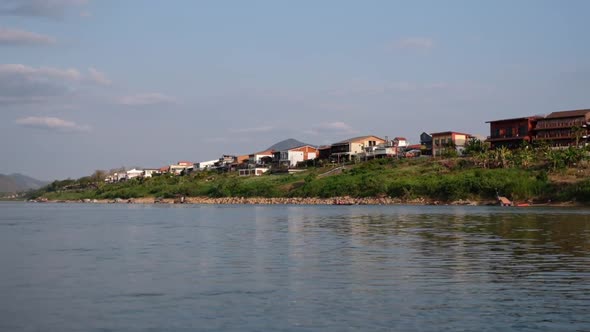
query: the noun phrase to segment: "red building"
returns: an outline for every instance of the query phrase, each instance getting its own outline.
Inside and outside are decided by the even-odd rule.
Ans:
[[[538,120],[535,130],[535,141],[546,141],[552,146],[569,146],[577,144],[586,144],[589,135],[588,126],[590,123],[590,109],[554,112],[542,119]]]
[[[537,123],[543,117],[535,116],[528,117],[525,117],[499,120],[489,121],[490,127],[490,136],[486,139],[491,145],[492,149],[504,146],[508,148],[517,148],[521,146],[523,142],[531,143],[533,139],[535,127]]]

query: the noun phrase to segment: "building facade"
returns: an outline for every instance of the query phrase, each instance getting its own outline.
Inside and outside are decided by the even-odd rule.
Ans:
[[[425,132],[423,132],[420,136],[420,145],[424,147],[423,155],[432,155],[432,148],[433,144],[432,137],[431,135]]]
[[[296,167],[297,163],[305,161],[314,159],[318,157],[318,149],[310,145],[303,146],[292,148],[287,150],[279,151],[275,152],[274,161],[280,165],[285,165],[289,167]]]
[[[364,136],[356,137],[346,140],[335,143],[331,145],[330,152],[330,158],[339,161],[349,160],[358,154],[366,151],[366,148],[376,147],[376,146],[384,144],[386,141],[383,139],[376,136],[368,135],[370,136]]]
[[[432,145],[432,150],[433,156],[441,156],[452,149],[456,150],[458,154],[462,152],[467,142],[473,135],[469,134],[451,131],[446,132],[432,133],[431,135],[433,144]]]
[[[532,116],[528,117],[516,118],[490,121],[486,122],[490,124],[490,136],[485,140],[490,143],[490,147],[493,149],[503,146],[512,149],[518,148],[522,146],[523,142],[532,143],[537,122],[543,118],[538,116]]]
[[[549,145],[555,147],[563,147],[584,144],[588,144],[588,126],[590,123],[590,109],[577,110],[554,112],[545,117],[537,121],[534,131],[534,140],[538,142],[545,142]]]

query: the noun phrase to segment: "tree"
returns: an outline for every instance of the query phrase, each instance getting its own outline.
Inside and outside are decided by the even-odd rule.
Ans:
[[[477,165],[482,167],[483,168],[488,168],[489,164],[490,155],[490,151],[481,151],[483,152],[478,152],[474,155],[474,159]]]
[[[576,125],[571,128],[571,132],[575,139],[575,145],[576,147],[580,147],[580,142],[583,137],[585,132],[586,132],[585,128]]]
[[[463,150],[463,154],[467,156],[474,156],[478,154],[478,153],[485,152],[489,150],[489,144],[480,140],[476,138],[471,138],[471,139],[467,141],[465,145],[465,149]]]
[[[547,161],[550,163],[551,167],[552,170],[556,170],[565,167],[564,159],[562,155],[562,150],[550,149],[544,153]]]
[[[499,163],[499,165],[503,168],[507,168],[511,165],[509,163],[512,158],[512,151],[510,151],[507,147],[503,146],[497,149],[496,148],[497,155],[497,159]]]
[[[535,158],[535,154],[530,144],[523,140],[521,147],[513,153],[514,159],[515,164],[523,168],[529,168],[532,163],[534,162]]]
[[[453,158],[458,156],[458,154],[455,143],[451,141],[452,142],[447,142],[443,144],[443,147],[442,156],[446,158]]]
[[[106,177],[106,172],[103,170],[96,170],[90,177],[91,181],[95,183],[96,184],[103,182],[105,182],[104,181]]]

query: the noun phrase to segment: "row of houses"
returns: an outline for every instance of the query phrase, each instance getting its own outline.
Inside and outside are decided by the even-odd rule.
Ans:
[[[439,156],[453,148],[460,154],[470,140],[474,138],[489,142],[492,149],[500,147],[519,148],[523,143],[544,142],[550,146],[559,147],[584,144],[588,141],[588,124],[590,124],[590,109],[578,110],[554,112],[546,116],[534,116],[488,121],[490,128],[490,135],[486,137],[454,131],[449,131],[430,133],[423,132],[420,136],[420,143],[412,145],[405,137],[396,137],[392,139],[371,135],[355,137],[319,147],[303,143],[275,149],[271,148],[246,155],[223,155],[217,159],[199,162],[181,161],[175,164],[156,169],[134,169],[109,175],[106,182],[114,182],[141,177],[145,178],[168,173],[176,175],[188,174],[195,171],[212,170],[223,172],[236,171],[240,176],[261,175],[272,169],[292,169],[311,160],[321,159],[338,163],[354,160],[367,160],[376,158],[413,157],[423,155]]]

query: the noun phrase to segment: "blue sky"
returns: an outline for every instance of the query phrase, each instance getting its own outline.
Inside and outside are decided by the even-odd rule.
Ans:
[[[291,137],[314,144],[324,144],[359,135],[404,136],[417,143],[420,133],[453,130],[488,135],[487,120],[590,107],[590,37],[585,21],[590,8],[589,1],[277,1],[27,0],[0,0],[0,173],[20,172],[45,180],[84,176],[96,170],[127,166],[159,167],[181,160],[203,161],[217,158],[222,154],[245,154],[265,148],[282,139]]]

